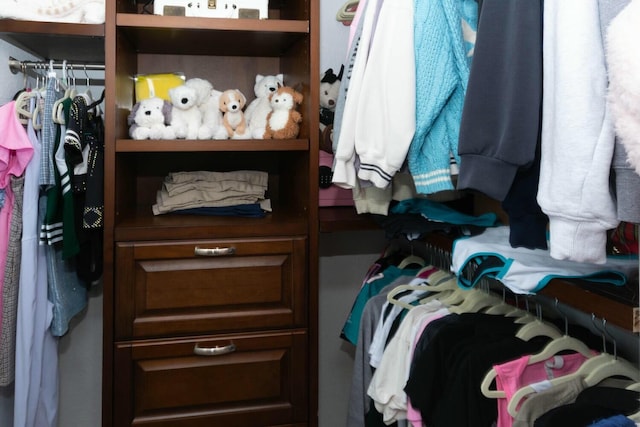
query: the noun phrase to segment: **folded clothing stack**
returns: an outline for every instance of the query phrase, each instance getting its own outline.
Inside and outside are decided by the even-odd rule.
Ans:
[[[205,215],[248,216],[253,217],[265,215],[265,211],[270,211],[270,200],[265,198],[268,185],[268,173],[260,171],[239,170],[241,171],[221,172],[199,171],[169,173],[165,178],[162,187],[157,194],[156,204],[152,207],[154,215],[170,213],[197,214]]]

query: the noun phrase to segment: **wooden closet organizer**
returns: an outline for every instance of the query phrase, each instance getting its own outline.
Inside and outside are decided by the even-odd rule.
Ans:
[[[318,304],[318,232],[377,229],[373,222],[354,214],[353,208],[323,208],[318,210],[319,0],[270,0],[269,20],[235,20],[143,15],[141,1],[108,0],[105,25],[70,24],[0,20],[0,38],[41,58],[105,64],[106,102],[103,395],[103,426],[123,426],[143,423],[147,426],[262,425],[317,426]],[[301,85],[305,100],[300,110],[304,118],[299,139],[276,141],[135,141],[127,138],[127,116],[134,102],[133,77],[136,73],[183,71],[190,77],[209,78],[217,89],[238,87],[251,97],[255,74],[284,73],[286,84]],[[270,176],[269,188],[275,211],[265,219],[247,221],[225,218],[154,217],[149,210],[163,176],[168,172],[184,168],[191,170],[267,169]],[[633,332],[640,331],[638,307],[589,290],[575,283],[555,280],[542,293]],[[196,244],[219,247],[234,245],[236,256],[200,259],[193,255]],[[450,248],[451,241],[434,234],[431,247]],[[201,353],[232,352],[213,358],[193,353]]]
[[[105,25],[71,24],[0,20],[0,38],[41,58],[105,64],[105,207],[103,301],[103,426],[208,426],[212,425],[257,426],[317,426],[318,283],[318,233],[319,0],[270,0],[268,20],[223,19],[149,15],[144,9],[145,1],[107,0]],[[304,118],[298,138],[290,140],[130,140],[126,118],[135,102],[134,75],[174,71],[209,80],[217,90],[238,88],[252,101],[256,74],[283,74],[285,83],[301,91],[305,99],[298,109]],[[164,177],[172,171],[203,171],[261,170],[269,174],[268,193],[273,211],[264,218],[213,217],[153,214],[151,208]]]

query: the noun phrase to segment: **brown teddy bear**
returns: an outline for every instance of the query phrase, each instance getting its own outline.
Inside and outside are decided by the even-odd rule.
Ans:
[[[303,95],[291,87],[287,86],[282,86],[270,95],[270,103],[272,110],[267,116],[267,122],[263,139],[289,139],[296,138],[299,133],[299,125],[302,121],[302,115],[296,110],[296,106],[301,104],[303,100]]]

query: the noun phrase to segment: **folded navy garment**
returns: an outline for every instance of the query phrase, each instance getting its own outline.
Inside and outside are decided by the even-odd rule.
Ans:
[[[249,204],[237,205],[222,207],[208,207],[192,208],[172,211],[172,213],[193,215],[214,216],[232,216],[245,217],[260,218],[266,216],[265,211],[261,208],[259,203]]]

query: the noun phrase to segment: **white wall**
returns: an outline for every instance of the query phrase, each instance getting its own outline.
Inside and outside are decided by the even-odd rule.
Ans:
[[[24,84],[22,73],[14,74],[10,71],[8,64],[9,56],[19,60],[33,60],[37,58],[9,44],[2,40],[0,40],[0,77],[2,84],[0,84],[0,105],[4,104],[12,99],[16,92],[22,88]],[[2,61],[6,61],[3,66]]]
[[[380,256],[385,246],[384,234],[381,230],[320,234],[319,293],[319,427],[337,427],[344,426],[347,418],[348,400],[350,391],[355,349],[353,345],[340,338],[340,333],[360,288],[364,275],[374,261]]]
[[[322,0],[320,3],[320,69],[321,77],[328,68],[332,68],[337,74],[342,64],[344,64],[347,53],[347,46],[349,31],[349,27],[344,25],[335,19],[336,13],[344,3],[350,0]]]

